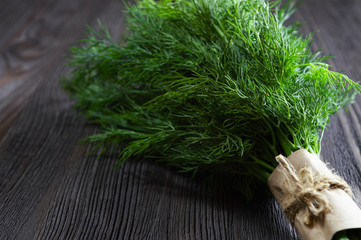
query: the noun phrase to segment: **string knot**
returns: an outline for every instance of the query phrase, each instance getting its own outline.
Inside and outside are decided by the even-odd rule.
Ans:
[[[288,179],[294,182],[295,188],[291,192],[291,196],[286,201],[284,211],[286,217],[290,220],[291,224],[294,224],[296,214],[302,209],[306,209],[306,215],[304,219],[304,223],[309,226],[312,226],[317,218],[322,218],[327,213],[331,211],[331,209],[327,198],[322,192],[323,190],[342,189],[351,196],[352,194],[349,186],[341,177],[335,174],[313,174],[311,169],[308,166],[296,171],[293,166],[286,157],[280,155],[275,158],[285,170],[285,174],[287,175]]]

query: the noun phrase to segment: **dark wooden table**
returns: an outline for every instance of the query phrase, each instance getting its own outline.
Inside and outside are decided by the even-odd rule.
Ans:
[[[80,139],[95,132],[96,128],[85,123],[72,109],[72,103],[59,86],[60,77],[69,72],[64,55],[70,46],[82,38],[86,23],[96,28],[98,18],[108,27],[115,39],[124,29],[122,0],[31,0],[1,0],[0,9],[0,239],[223,239],[297,239],[296,234],[284,218],[273,198],[269,197],[260,198],[249,204],[235,197],[219,194],[212,194],[199,182],[153,162],[127,161],[119,171],[114,166],[117,156],[104,156],[99,159],[94,155],[89,154],[90,146],[76,144]],[[329,61],[337,71],[342,71],[358,82],[361,78],[361,0],[305,0],[293,19],[308,22],[301,28],[304,33],[315,32],[314,49],[320,49],[336,58]],[[349,106],[349,112],[341,111],[339,115],[332,117],[324,137],[322,155],[325,161],[349,182],[354,192],[354,200],[361,206],[361,99],[357,96],[355,105]]]

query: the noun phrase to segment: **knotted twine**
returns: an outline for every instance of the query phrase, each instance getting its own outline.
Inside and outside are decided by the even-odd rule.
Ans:
[[[293,225],[294,225],[296,214],[302,209],[306,209],[306,214],[304,220],[305,225],[312,227],[317,218],[322,218],[327,213],[331,211],[331,209],[327,197],[321,193],[324,190],[341,189],[351,196],[352,194],[351,190],[347,183],[339,176],[333,173],[331,174],[312,174],[312,170],[308,167],[305,167],[298,171],[295,170],[293,166],[286,157],[280,155],[275,158],[284,169],[288,180],[294,182],[295,187],[293,191],[291,191],[291,196],[285,200],[284,213],[291,223]]]

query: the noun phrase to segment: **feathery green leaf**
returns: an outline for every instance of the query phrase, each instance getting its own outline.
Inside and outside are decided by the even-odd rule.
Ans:
[[[360,86],[344,75],[330,70],[325,58],[310,51],[311,37],[302,37],[297,30],[297,24],[288,26],[284,24],[294,10],[292,1],[281,8],[279,1],[271,3],[263,0],[161,0],[157,1],[145,0],[127,7],[127,30],[120,41],[113,41],[105,27],[101,33],[89,28],[89,32],[81,47],[71,48],[70,64],[74,67],[73,72],[63,80],[63,86],[77,101],[77,108],[100,126],[100,133],[88,138],[88,142],[95,142],[107,150],[114,144],[127,143],[120,155],[119,163],[133,157],[154,158],[178,169],[194,174],[201,172],[220,180],[224,179],[232,181],[234,186],[247,197],[251,197],[255,185],[266,180],[277,164],[274,158],[278,153],[288,155],[301,147],[317,154],[320,150],[319,132],[325,129],[331,115],[352,101],[356,92],[361,90]]]

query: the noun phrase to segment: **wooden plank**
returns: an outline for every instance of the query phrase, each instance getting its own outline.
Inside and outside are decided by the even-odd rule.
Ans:
[[[85,24],[89,23],[95,25],[97,19],[102,14],[101,18],[109,19],[104,12],[108,7],[113,7],[114,11],[121,8],[121,3],[111,2],[105,4],[98,1],[51,1],[47,7],[34,18],[32,23],[28,23],[22,34],[16,39],[1,54],[11,54],[21,45],[29,46],[29,42],[34,45],[28,47],[38,55],[33,58],[22,58],[15,55],[15,62],[32,72],[24,77],[21,75],[12,79],[8,84],[14,84],[18,81],[22,81],[22,84],[9,93],[9,97],[18,96],[26,99],[26,108],[22,109],[8,129],[0,147],[1,157],[0,176],[3,176],[0,182],[0,210],[1,214],[0,227],[0,236],[15,237],[25,239],[35,235],[37,226],[47,203],[51,198],[57,187],[57,182],[62,180],[67,155],[72,151],[71,146],[75,146],[85,129],[81,127],[82,121],[71,111],[70,102],[59,87],[60,76],[68,71],[68,67],[64,67],[65,61],[64,55],[69,47],[82,37]],[[8,100],[8,109],[15,109],[16,101]],[[1,117],[6,121],[8,117],[8,111],[2,111]],[[110,17],[119,18],[121,14],[114,15],[112,11]],[[119,29],[122,22],[117,22]],[[2,76],[6,75],[6,71]]]
[[[112,34],[115,38],[123,31],[124,26],[121,1],[79,0],[57,1],[53,0],[33,1],[31,5],[24,1],[7,1],[0,9],[0,33],[4,36],[0,41],[0,239],[297,239],[296,235],[271,196],[263,196],[250,203],[244,202],[236,196],[225,195],[221,192],[213,194],[198,179],[190,179],[186,176],[152,161],[129,160],[119,169],[114,168],[116,156],[106,155],[99,159],[93,154],[89,155],[90,146],[76,144],[81,138],[95,132],[95,127],[85,123],[72,109],[72,103],[59,87],[59,78],[70,70],[65,64],[64,54],[70,46],[83,37],[84,23],[96,27],[97,17],[110,28]],[[361,79],[361,46],[357,41],[361,37],[360,24],[361,2],[356,0],[305,0],[293,19],[309,22],[301,28],[304,33],[316,31],[314,49],[321,48],[337,58],[329,60],[336,70],[342,71],[355,80]],[[340,115],[332,118],[323,140],[322,158],[349,182],[353,189],[356,202],[361,206],[361,100],[358,96],[355,104],[349,108],[349,113],[341,111]]]

